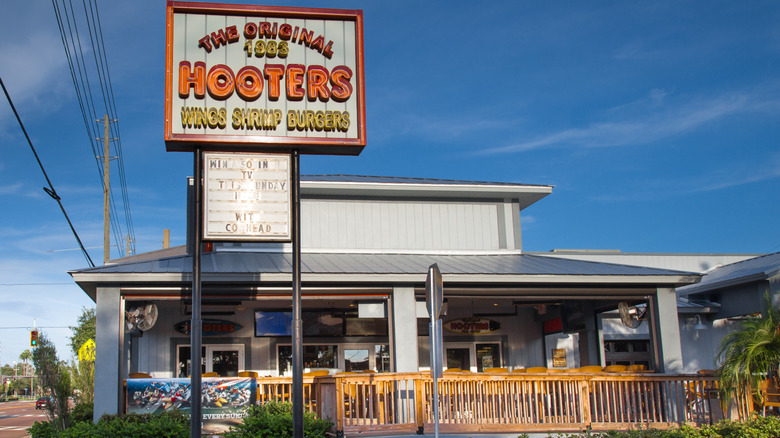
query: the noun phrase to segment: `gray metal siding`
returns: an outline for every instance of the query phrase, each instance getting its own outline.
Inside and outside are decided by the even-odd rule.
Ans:
[[[302,203],[302,244],[304,248],[323,249],[398,250],[499,250],[499,222],[504,219],[499,217],[499,209],[496,203],[388,201],[304,199]],[[513,232],[512,224],[507,224],[507,233]]]

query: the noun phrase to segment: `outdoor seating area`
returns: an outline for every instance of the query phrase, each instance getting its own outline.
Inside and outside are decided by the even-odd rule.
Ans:
[[[596,365],[597,366],[586,366],[575,368],[553,368],[541,367],[521,368],[513,369],[510,373],[599,373],[652,373],[655,371],[646,369],[646,365],[612,365],[604,367]],[[486,373],[509,372],[506,368],[489,368],[482,371]]]
[[[349,434],[372,432],[395,432],[414,433],[419,430],[431,431],[434,423],[433,402],[438,399],[440,430],[445,433],[464,433],[489,432],[504,433],[542,431],[610,430],[643,427],[663,428],[681,424],[710,424],[722,418],[715,377],[707,374],[683,375],[653,374],[608,371],[584,366],[576,372],[558,372],[529,368],[524,372],[499,370],[479,373],[449,370],[438,382],[438,394],[434,397],[432,380],[429,373],[393,373],[355,372],[330,374],[325,370],[306,373],[303,378],[305,409],[334,422],[336,430]],[[271,401],[291,401],[292,379],[288,377],[255,377],[257,381],[257,398],[260,403]],[[780,405],[780,395],[768,387],[762,389],[767,396],[767,407]]]

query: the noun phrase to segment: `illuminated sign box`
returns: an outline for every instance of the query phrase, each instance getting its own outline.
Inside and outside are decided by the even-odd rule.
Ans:
[[[209,152],[204,154],[204,239],[226,241],[234,240],[257,241],[291,241],[291,197],[290,184],[291,178],[290,155],[281,154]]]
[[[165,140],[168,151],[190,151],[202,146],[212,150],[237,151],[287,151],[296,146],[302,153],[358,155],[366,143],[362,11],[177,2],[168,2],[167,17]]]

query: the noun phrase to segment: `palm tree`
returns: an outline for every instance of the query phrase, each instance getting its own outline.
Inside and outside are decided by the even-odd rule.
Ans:
[[[28,349],[22,352],[19,357],[23,362],[24,364],[24,374],[26,375],[28,374],[27,365],[27,361],[32,359],[32,355],[31,351]]]
[[[770,298],[767,294],[764,310],[759,314],[751,316],[741,322],[741,329],[728,335],[723,339],[718,357],[721,364],[718,370],[719,384],[722,400],[728,400],[735,397],[743,400],[759,387],[760,382],[769,377],[778,378],[778,365],[780,361],[780,309],[773,306]]]

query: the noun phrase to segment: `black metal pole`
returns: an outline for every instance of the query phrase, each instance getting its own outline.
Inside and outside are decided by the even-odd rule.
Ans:
[[[191,438],[201,438],[202,413],[201,408],[201,386],[202,376],[201,363],[202,350],[201,289],[201,265],[203,214],[202,193],[203,189],[202,172],[202,153],[199,147],[194,150],[194,199],[192,211],[189,213],[193,215],[191,241],[193,242],[192,267],[193,271],[192,284],[192,311],[190,331],[191,341],[190,373],[191,377],[190,395],[191,407]]]
[[[303,362],[301,290],[300,205],[300,155],[297,149],[292,153],[292,177],[293,181],[292,188],[292,233],[293,239],[292,243],[293,249],[293,291],[292,295],[293,305],[292,349],[293,353],[292,357],[293,379],[292,393],[293,413],[293,438],[304,438],[303,411]]]

